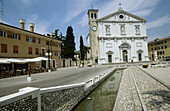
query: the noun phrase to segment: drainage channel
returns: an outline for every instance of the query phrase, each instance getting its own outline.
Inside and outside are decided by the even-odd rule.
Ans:
[[[112,111],[116,98],[116,97],[118,90],[121,78],[123,71],[122,69],[119,69],[117,70],[109,77],[102,83],[92,92],[77,105],[72,111]]]

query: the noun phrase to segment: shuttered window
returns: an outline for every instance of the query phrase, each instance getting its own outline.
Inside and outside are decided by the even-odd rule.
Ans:
[[[18,46],[17,45],[13,45],[13,52],[14,54],[18,54]]]
[[[1,44],[1,53],[7,53],[7,44]]]

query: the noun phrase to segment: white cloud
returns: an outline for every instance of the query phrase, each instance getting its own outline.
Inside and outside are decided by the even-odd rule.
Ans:
[[[165,24],[170,23],[170,16],[169,15],[165,15],[167,16],[164,16],[156,20],[152,21],[148,23],[147,24],[147,29],[150,29],[159,27],[164,25]]]
[[[99,16],[102,17],[114,12],[117,10],[118,10],[119,6],[120,5],[118,5],[120,1],[122,3],[121,8],[122,6],[123,10],[130,12],[139,16],[145,17],[152,13],[152,12],[156,7],[156,6],[159,2],[161,0],[146,0],[148,1],[144,0],[112,0],[103,4],[98,4],[98,6],[97,6],[100,10]]]
[[[86,13],[85,13],[77,24],[82,26],[83,27],[87,26],[88,24],[88,17]]]
[[[92,2],[92,0],[70,0],[68,3],[68,7],[66,7],[70,10],[69,11],[66,16],[66,20],[65,18],[63,22],[66,23],[70,22],[70,21],[79,15],[83,12],[87,10],[90,6]]]
[[[32,1],[33,0],[21,0],[22,4],[25,5],[30,5]]]
[[[164,33],[158,33],[160,34],[156,33],[155,35],[152,35],[148,37],[148,41],[152,41],[156,39],[157,38],[161,38],[168,37],[170,34],[170,32],[166,32]]]
[[[34,29],[36,33],[45,34],[50,33],[47,31],[50,25],[50,22],[48,21],[39,20],[38,17],[38,15],[36,14],[34,14],[32,15],[28,18],[26,22],[27,22],[26,26],[26,30],[30,30],[29,23],[34,23],[35,25],[35,29]]]

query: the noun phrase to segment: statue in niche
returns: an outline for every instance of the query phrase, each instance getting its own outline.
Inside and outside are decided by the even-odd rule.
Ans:
[[[140,30],[139,27],[136,27],[136,34],[140,34]]]
[[[125,34],[125,27],[123,26],[121,26],[121,33],[124,34]]]
[[[109,34],[110,32],[110,27],[108,26],[106,26],[106,33]]]

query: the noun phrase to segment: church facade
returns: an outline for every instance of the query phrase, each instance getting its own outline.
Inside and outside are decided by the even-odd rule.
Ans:
[[[89,32],[89,37],[91,52],[91,58],[93,61],[93,63],[97,63],[101,64],[108,63],[116,63],[125,62],[123,63],[134,61],[132,62],[144,61],[148,61],[148,51],[147,44],[146,23],[146,19],[137,16],[125,11],[121,9],[111,14],[104,17],[98,19],[98,10],[96,9],[89,9],[88,12],[89,24],[89,28],[90,34]]]

